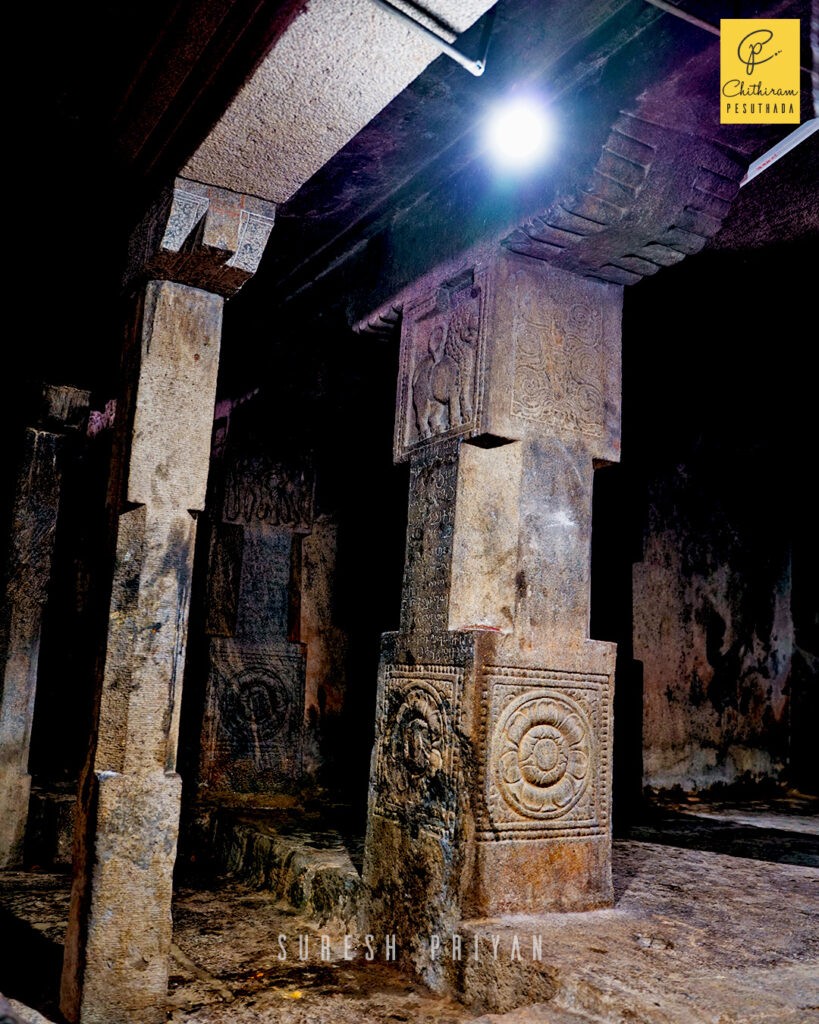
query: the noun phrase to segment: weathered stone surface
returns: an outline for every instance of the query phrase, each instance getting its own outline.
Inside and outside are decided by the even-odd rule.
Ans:
[[[690,457],[665,478],[654,478],[648,485],[649,512],[645,529],[643,558],[633,569],[633,632],[635,657],[642,663],[643,785],[659,791],[680,787],[689,792],[715,785],[785,779],[791,752],[789,734],[789,701],[794,691],[792,668],[796,648],[792,610],[791,542],[768,512],[760,512],[752,502],[730,497],[735,478],[720,465],[713,468],[708,487],[702,487],[701,465]],[[764,517],[756,526],[754,514]]]
[[[596,282],[555,270],[541,270],[535,262],[513,256],[498,259],[483,257],[472,267],[445,279],[430,275],[404,304],[394,455],[398,461],[445,438],[490,435],[497,439],[520,440],[528,436],[548,437],[575,447],[579,444],[594,447],[596,461],[619,459],[620,361],[619,351],[620,307],[618,292]]]
[[[20,861],[28,811],[31,780],[27,770],[36,692],[43,610],[48,596],[54,552],[62,473],[62,452],[66,434],[80,429],[87,416],[89,393],[72,388],[43,385],[37,397],[37,419],[40,425],[25,430],[11,524],[11,545],[6,564],[3,608],[0,614],[0,808],[0,866],[14,865]]]
[[[0,994],[0,1024],[52,1024],[43,1015],[15,1000],[8,1000]]]
[[[407,957],[436,987],[453,983],[431,959],[424,936],[456,931],[465,918],[593,908],[611,903],[610,830],[613,645],[588,640],[592,478],[594,465],[617,459],[619,448],[619,289],[502,254],[451,279],[427,278],[404,307],[395,448],[396,460],[410,459],[410,502],[400,630],[383,636],[364,872],[369,904],[363,915],[367,929],[397,932]],[[544,998],[540,974],[531,997]]]
[[[70,868],[72,863],[74,830],[74,816],[76,801],[75,787],[51,790],[32,786],[29,807],[29,821],[26,840],[25,857],[26,862],[41,867]]]
[[[181,793],[181,778],[158,767],[153,771],[129,775],[97,770],[92,782],[95,811],[93,844],[88,851],[89,888],[82,955],[84,971],[77,1009],[82,1024],[107,1024],[111,1021],[165,1021],[165,998],[172,931],[170,908]],[[66,942],[66,973],[81,967],[75,961],[76,945]],[[68,1008],[72,993],[63,987],[63,1006]]]
[[[546,260],[554,265],[622,284],[631,284],[702,249],[708,239],[717,233],[736,193],[745,170],[744,163],[708,140],[693,138],[676,127],[657,123],[657,112],[621,113],[613,125],[590,177],[551,204],[549,208],[520,226],[503,241],[511,250]]]
[[[225,296],[233,295],[256,271],[273,227],[275,212],[275,205],[257,198],[178,177],[158,198],[131,237],[125,281],[131,283],[156,278],[171,280]]]
[[[212,488],[217,516],[211,527],[206,630],[209,635],[209,667],[199,769],[200,796],[209,801],[238,794],[270,793],[289,788],[301,777],[305,708],[305,646],[299,642],[300,608],[301,537],[310,531],[313,517],[314,471],[309,459],[276,460],[265,450],[246,449],[231,438],[215,459]]]
[[[182,171],[187,177],[283,202],[305,182],[441,52],[436,44],[367,0],[357,0],[342,7],[332,0],[314,0],[293,20]],[[453,40],[491,6],[490,0],[437,0],[421,8],[397,2],[422,23]]]
[[[216,813],[210,840],[210,849],[216,866],[237,879],[259,888],[271,891],[295,910],[322,926],[331,923],[349,928],[353,926],[361,885],[360,875],[354,866],[342,835],[332,828],[310,828],[311,822],[300,824],[275,816],[231,814],[228,810]]]
[[[695,845],[685,849],[659,829],[646,829],[646,841],[616,840],[613,845],[614,908],[579,914],[552,914],[471,922],[461,932],[461,960],[452,963],[452,934],[441,933],[438,958],[470,981],[471,1009],[436,996],[385,961],[384,944],[375,945],[375,958],[367,962],[361,938],[353,941],[350,960],[345,961],[343,929],[310,921],[281,905],[278,893],[249,888],[246,879],[201,886],[181,885],[176,895],[174,941],[184,954],[175,964],[167,1012],[176,1024],[252,1024],[269,1019],[281,1024],[384,1024],[403,1018],[412,1024],[687,1024],[806,1024],[814,1019],[817,1000],[817,948],[815,930],[819,869],[791,861],[794,840],[810,838],[790,831],[794,815],[773,803],[763,808],[766,827],[747,827],[747,832],[769,836],[753,853],[727,842],[721,853],[712,850],[705,817],[686,817],[688,836],[697,835]],[[11,873],[0,876],[0,893],[7,909],[47,936],[58,937],[65,910],[64,877]],[[512,1009],[520,996],[507,982],[525,977],[535,1005]],[[309,960],[298,961],[298,936],[309,937]],[[817,815],[808,800],[795,807],[800,821]],[[330,938],[329,960],[320,959],[320,934]],[[533,959],[533,937],[541,937],[542,959]],[[280,960],[279,934],[286,936],[287,960]],[[3,983],[7,993],[25,998],[20,990]],[[479,937],[479,962],[474,961],[474,935]],[[235,996],[228,1006],[225,987]],[[516,935],[521,959],[513,953]]]
[[[312,533],[302,539],[301,639],[306,649],[305,703],[308,726],[305,736],[304,763],[306,773],[314,777],[323,765],[320,744],[324,715],[338,715],[342,709],[347,689],[347,657],[351,637],[338,623],[338,601],[335,590],[338,571],[338,550],[339,532],[337,523],[328,516],[319,516],[314,523]]]
[[[60,1002],[67,1019],[89,1024],[117,1021],[141,1024],[164,1021],[171,933],[170,903],[177,836],[181,782],[175,771],[195,531],[194,513],[204,506],[217,371],[223,300],[218,296],[169,281],[150,281],[123,359],[125,393],[117,405],[117,438],[108,494],[115,528],[115,558],[107,637],[95,717],[94,739],[81,790],[75,853],[75,871]]]
[[[245,793],[269,793],[291,786],[301,776],[304,709],[305,650],[302,644],[249,643],[227,638],[212,638],[210,642],[210,670],[206,710],[203,729],[200,783],[208,799]]]
[[[221,507],[222,521],[246,526],[261,525],[287,527],[296,533],[309,533],[312,526],[315,483],[314,470],[308,458],[277,460],[267,452],[249,454],[233,451],[226,460]]]

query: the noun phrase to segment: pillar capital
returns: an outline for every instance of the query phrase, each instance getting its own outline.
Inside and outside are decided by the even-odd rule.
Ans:
[[[178,177],[156,200],[131,236],[124,284],[129,287],[151,279],[170,280],[228,297],[236,293],[257,270],[274,223],[275,203],[184,178]]]
[[[620,345],[621,287],[581,276],[502,250],[490,257],[481,257],[455,274],[430,275],[405,294],[401,333],[401,350],[394,443],[394,460],[402,461],[449,438],[485,438],[487,445],[547,436],[575,448],[581,445],[597,462],[618,462],[620,445]]]

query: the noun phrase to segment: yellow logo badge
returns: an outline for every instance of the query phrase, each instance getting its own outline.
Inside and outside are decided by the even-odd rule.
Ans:
[[[800,123],[800,19],[723,19],[720,23],[720,49],[721,123]]]

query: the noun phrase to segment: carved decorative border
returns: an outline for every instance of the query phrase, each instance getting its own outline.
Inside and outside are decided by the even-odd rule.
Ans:
[[[476,840],[482,841],[583,838],[608,835],[610,820],[611,737],[611,681],[607,674],[496,666],[486,666],[480,677],[480,759],[484,766],[483,801],[478,810]],[[527,735],[550,742],[549,730],[567,720],[573,740],[579,723],[589,735],[576,743],[588,759],[588,771],[582,785],[577,784],[575,793],[560,794],[570,806],[564,812],[550,810],[547,805],[531,814],[521,810],[520,802],[509,794],[501,758],[511,759],[510,751],[518,737],[503,736],[504,725],[517,714],[519,719],[529,713],[532,719]],[[563,715],[543,715],[543,709],[551,706],[563,710]],[[518,733],[526,731],[518,725]]]

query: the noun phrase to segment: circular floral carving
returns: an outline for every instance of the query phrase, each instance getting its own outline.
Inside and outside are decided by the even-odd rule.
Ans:
[[[541,692],[534,694],[523,694],[505,710],[496,727],[493,746],[499,789],[506,803],[522,816],[544,819],[556,818],[566,814],[582,797],[588,786],[592,763],[591,731],[586,714],[576,701],[564,694]]]
[[[591,307],[584,304],[574,304],[569,311],[569,320],[575,326],[581,328],[587,328],[592,324],[595,314]]]
[[[270,668],[260,669],[252,668],[238,673],[220,689],[220,720],[230,738],[234,755],[257,757],[279,741],[283,728],[289,721],[291,698],[284,681]]]

